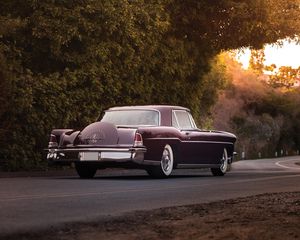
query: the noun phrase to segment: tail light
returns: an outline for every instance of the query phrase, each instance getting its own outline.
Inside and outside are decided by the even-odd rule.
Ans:
[[[143,146],[143,142],[142,135],[139,133],[135,133],[134,144],[135,147],[138,147]]]
[[[58,144],[56,136],[53,134],[51,134],[50,136],[49,145],[48,143],[48,148],[54,148],[58,147]]]

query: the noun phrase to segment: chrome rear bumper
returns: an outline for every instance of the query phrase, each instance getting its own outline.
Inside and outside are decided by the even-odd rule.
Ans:
[[[48,149],[47,160],[51,162],[76,162],[80,161],[91,162],[133,162],[137,163],[142,164],[144,159],[144,153],[146,152],[146,148],[138,147],[140,148],[131,147],[133,148],[90,148],[84,147],[82,148],[66,148],[62,149],[58,148],[52,148]]]

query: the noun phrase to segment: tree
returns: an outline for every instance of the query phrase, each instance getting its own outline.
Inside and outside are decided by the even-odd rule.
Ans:
[[[219,1],[189,0],[185,1],[173,0],[134,1],[124,0],[97,1],[93,0],[72,0],[68,1],[48,0],[43,1],[29,0],[20,1],[14,0],[1,0],[0,21],[0,45],[1,85],[6,104],[1,110],[0,139],[5,139],[0,145],[0,158],[9,161],[10,168],[34,167],[42,163],[41,156],[42,150],[47,144],[47,135],[52,127],[73,127],[80,128],[90,122],[94,121],[103,109],[113,105],[134,104],[178,104],[190,107],[198,119],[209,112],[224,81],[220,75],[221,67],[211,68],[210,64],[219,51],[246,46],[257,47],[287,36],[293,37],[299,33],[299,1],[268,0],[242,1],[223,0]]]
[[[299,67],[295,69],[290,66],[281,66],[277,71],[276,66],[270,67],[265,68],[270,71],[271,69],[271,73],[269,76],[269,83],[272,87],[277,88],[286,89],[290,89],[293,87],[295,87],[300,78],[300,67]]]
[[[257,50],[251,50],[251,54],[249,62],[249,66],[252,71],[259,75],[263,74],[264,68],[265,68],[264,61],[266,60],[265,58],[264,47],[263,49]]]
[[[270,87],[266,81],[261,81],[261,76],[251,69],[245,70],[235,61],[228,56],[225,59],[225,74],[228,80],[227,86],[220,96],[213,110],[213,124],[215,128],[224,130],[236,133],[238,137],[237,145],[237,152],[247,151],[246,157],[257,158],[259,152],[265,157],[273,157],[277,150],[277,153],[283,149],[289,152],[295,152],[300,149],[299,141],[300,137],[299,119],[300,113],[299,104],[300,106],[300,96],[299,88],[293,88],[288,91],[283,91],[280,89]]]
[[[236,49],[242,47],[251,47],[255,49],[261,49],[264,44],[276,42],[279,39],[283,39],[289,37],[294,38],[299,32],[300,23],[299,18],[299,0],[295,1],[289,0],[255,0],[251,1],[245,0],[236,1],[228,0],[216,0],[210,1],[200,0],[189,0],[185,1],[175,0],[170,2],[169,7],[171,14],[171,20],[172,26],[177,26],[170,30],[174,34],[179,38],[197,42],[202,49],[206,48],[206,52],[211,51],[218,52],[221,50]]]

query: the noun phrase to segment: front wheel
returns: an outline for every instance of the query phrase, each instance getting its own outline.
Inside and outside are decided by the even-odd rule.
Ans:
[[[165,178],[171,175],[173,169],[174,161],[174,157],[173,152],[171,146],[167,144],[164,148],[162,155],[161,161],[160,162],[160,166],[151,166],[146,169],[147,173],[152,177],[157,178]]]
[[[76,163],[75,166],[75,168],[80,178],[85,179],[89,179],[93,178],[96,173],[97,169],[97,168],[88,164],[78,163]]]
[[[226,148],[224,148],[224,149],[221,161],[221,166],[218,168],[211,168],[211,171],[214,176],[224,176],[229,169],[230,166],[227,152]]]

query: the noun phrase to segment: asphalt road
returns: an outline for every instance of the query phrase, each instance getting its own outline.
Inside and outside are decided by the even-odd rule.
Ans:
[[[300,191],[300,166],[294,163],[300,161],[300,156],[295,157],[234,162],[232,171],[223,177],[213,177],[208,171],[190,170],[177,170],[171,178],[158,180],[149,178],[143,171],[118,171],[102,176],[98,174],[96,178],[91,180],[80,180],[76,175],[69,177],[8,178],[0,178],[0,235],[11,233],[44,229],[61,225],[65,223],[91,221],[112,216],[117,216],[124,213],[136,210],[146,210],[164,207],[209,202],[266,193]]]

